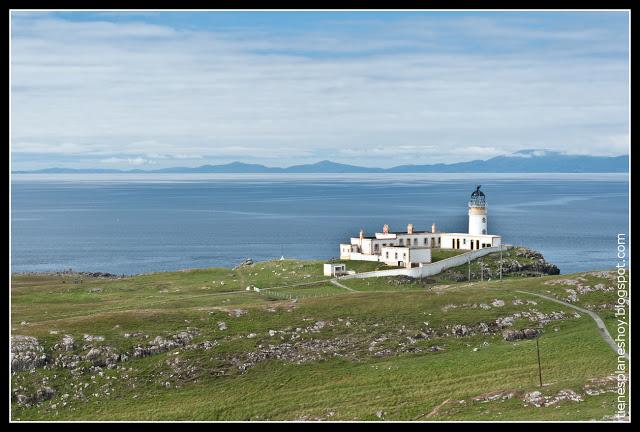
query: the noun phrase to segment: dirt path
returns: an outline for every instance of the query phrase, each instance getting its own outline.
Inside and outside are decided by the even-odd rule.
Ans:
[[[618,345],[611,336],[608,331],[603,321],[596,313],[570,303],[559,300],[552,297],[540,294],[524,291],[517,290],[516,292],[527,294],[535,296],[567,306],[579,311],[587,314],[596,322],[599,332],[601,336],[614,351],[618,355]],[[624,357],[629,361],[629,356],[626,351]]]
[[[331,279],[330,282],[334,285],[341,288],[345,289],[352,292],[357,292],[357,290],[355,290],[342,284],[335,279]]]
[[[428,418],[432,417],[437,414],[438,414],[439,410],[451,400],[447,399],[435,407],[432,411],[427,414],[423,414],[415,418],[414,420],[418,420],[423,417]]]

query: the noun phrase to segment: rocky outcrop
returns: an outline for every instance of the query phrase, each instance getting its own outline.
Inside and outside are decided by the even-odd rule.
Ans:
[[[470,331],[468,327],[464,325],[456,325],[452,327],[452,333],[457,336],[464,336],[469,335]]]
[[[526,339],[533,339],[538,336],[539,332],[535,329],[527,328],[523,330],[508,330],[503,333],[503,338],[507,341],[512,341]]]
[[[565,401],[581,402],[584,400],[582,396],[578,394],[573,390],[569,389],[564,389],[559,391],[556,395],[550,396],[545,396],[539,391],[533,391],[528,393],[524,396],[523,400],[527,405],[531,405],[537,407],[551,406],[560,402]]]
[[[254,264],[254,261],[250,258],[248,258],[243,261],[235,266],[234,266],[232,270],[237,270],[243,267],[250,266]]]
[[[36,369],[36,367],[40,367],[46,364],[48,359],[43,348],[35,337],[15,335],[11,339],[11,368],[13,372]]]
[[[518,247],[514,252],[516,259],[504,260],[503,265],[503,274],[516,272],[534,276],[541,275],[556,275],[560,274],[560,269],[553,264],[546,262],[542,254],[536,251],[522,247]],[[521,263],[517,258],[523,258],[527,261],[533,260],[533,262],[529,262]]]
[[[59,343],[54,345],[53,349],[56,350],[61,350],[69,352],[69,351],[73,351],[73,350],[75,346],[75,339],[70,335],[64,335],[62,339]]]
[[[507,275],[525,277],[535,277],[547,275],[556,275],[560,274],[560,269],[553,264],[546,262],[543,256],[538,252],[522,247],[511,250],[505,251],[501,261],[499,253],[493,253],[485,256],[478,260],[472,261],[471,271],[469,272],[466,264],[459,267],[447,270],[435,276],[435,280],[447,280],[457,282],[463,282],[468,280],[477,281],[482,279],[486,280],[499,278],[501,271],[503,276]],[[434,283],[434,279],[422,279],[421,283],[427,286]],[[482,271],[479,270],[478,263],[481,263]]]
[[[47,400],[51,399],[56,394],[55,390],[50,387],[46,386],[38,389],[35,393],[31,395],[27,395],[23,393],[17,393],[16,391],[15,398],[16,402],[22,405],[29,406],[40,403]]]
[[[168,351],[175,348],[187,345],[193,338],[196,332],[192,330],[190,331],[184,331],[172,336],[168,339],[158,336],[149,344],[144,346],[140,345],[134,347],[133,357],[143,357]]]

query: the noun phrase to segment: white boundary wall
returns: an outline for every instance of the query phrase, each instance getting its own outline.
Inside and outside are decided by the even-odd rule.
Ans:
[[[402,269],[384,270],[360,273],[340,277],[339,279],[367,278],[376,277],[401,276],[407,276],[417,278],[435,275],[449,268],[456,267],[467,263],[468,260],[472,260],[488,254],[505,250],[509,249],[513,246],[507,245],[501,245],[503,246],[491,247],[471,251],[432,263],[424,264],[420,267],[408,269]]]

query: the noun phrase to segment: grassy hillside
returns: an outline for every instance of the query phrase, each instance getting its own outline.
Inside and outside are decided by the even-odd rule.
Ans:
[[[15,367],[12,376],[12,420],[148,420],[456,420],[535,419],[580,420],[601,419],[615,412],[615,383],[610,377],[616,366],[616,356],[600,337],[593,320],[559,304],[515,292],[515,289],[563,296],[563,280],[584,278],[584,286],[614,286],[611,272],[472,282],[408,281],[402,277],[340,281],[356,293],[331,284],[322,274],[322,261],[285,261],[261,262],[235,270],[213,269],[151,274],[119,279],[91,278],[77,275],[13,276],[11,292]],[[503,331],[543,326],[540,342],[544,387],[539,389],[535,339],[506,342]],[[584,307],[614,303],[614,291],[601,290],[587,293],[579,300]],[[597,311],[606,316],[606,307]]]

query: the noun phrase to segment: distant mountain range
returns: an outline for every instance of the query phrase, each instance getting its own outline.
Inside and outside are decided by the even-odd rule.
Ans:
[[[605,157],[577,155],[569,155],[553,151],[536,149],[525,149],[512,154],[494,157],[487,160],[478,160],[448,164],[402,165],[386,169],[382,168],[366,167],[337,163],[326,160],[312,164],[298,165],[283,168],[237,162],[220,165],[204,165],[197,167],[176,167],[151,170],[139,170],[95,169],[51,168],[29,171],[12,171],[16,173],[466,173],[587,173],[628,172],[629,156]]]

